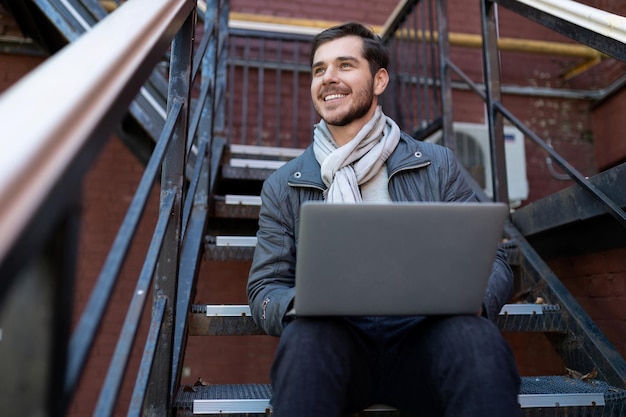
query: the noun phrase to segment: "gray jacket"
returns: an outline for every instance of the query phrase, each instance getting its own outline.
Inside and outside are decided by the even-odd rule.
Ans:
[[[253,319],[267,334],[279,336],[286,324],[285,314],[292,307],[295,292],[294,281],[300,209],[301,203],[308,200],[322,200],[325,186],[321,178],[320,167],[314,155],[312,146],[308,146],[302,155],[290,161],[270,176],[264,183],[261,195],[262,203],[259,220],[258,240],[248,280],[247,291]],[[396,149],[386,162],[389,179],[389,192],[393,201],[476,201],[476,197],[459,170],[455,156],[448,148],[425,142],[418,141],[403,133]],[[494,263],[483,305],[485,315],[492,319],[497,316],[502,306],[510,299],[513,286],[513,275],[505,259],[505,251],[499,250]]]

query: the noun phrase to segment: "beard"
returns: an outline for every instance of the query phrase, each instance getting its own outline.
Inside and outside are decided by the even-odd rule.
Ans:
[[[373,88],[373,83],[372,83],[352,96],[354,101],[347,111],[337,111],[335,107],[332,106],[325,109],[316,102],[314,104],[316,110],[321,117],[328,125],[337,126],[345,126],[365,116],[370,110],[374,99]]]

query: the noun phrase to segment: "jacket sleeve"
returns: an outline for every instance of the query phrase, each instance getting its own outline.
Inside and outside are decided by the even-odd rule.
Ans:
[[[281,187],[269,179],[264,184],[261,194],[262,204],[259,217],[259,228],[257,234],[257,243],[249,275],[247,287],[247,293],[253,319],[268,335],[279,336],[283,330],[285,315],[291,306],[295,295],[295,259],[296,253],[294,227],[295,219],[284,205],[281,211],[281,204],[285,204],[287,198],[285,194],[288,187]]]
[[[507,303],[512,298],[514,276],[511,269],[506,260],[506,251],[499,246],[493,265],[483,303],[483,315],[493,321],[497,318],[503,305]]]

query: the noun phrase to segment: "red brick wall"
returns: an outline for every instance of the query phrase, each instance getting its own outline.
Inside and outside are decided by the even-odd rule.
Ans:
[[[576,298],[582,307],[592,318],[609,340],[618,350],[622,356],[626,356],[626,248],[621,248],[599,253],[590,254],[550,261],[549,265],[569,290]]]
[[[507,96],[502,98],[504,105],[510,109],[514,109],[515,115],[544,141],[551,145],[554,150],[585,176],[590,176],[596,173],[593,142],[589,139],[590,125],[589,103],[584,101],[537,97]],[[572,185],[574,181],[557,179],[549,170],[546,160],[548,154],[531,140],[526,138],[526,151],[527,173],[529,184],[529,203]],[[564,173],[554,162],[552,165],[557,173]]]
[[[626,127],[623,121],[623,115],[626,114],[626,93],[620,91],[615,96],[610,98],[607,102],[597,108],[592,114],[593,131],[594,135],[596,163],[601,170],[610,168],[626,161],[626,140],[624,140],[626,133]]]

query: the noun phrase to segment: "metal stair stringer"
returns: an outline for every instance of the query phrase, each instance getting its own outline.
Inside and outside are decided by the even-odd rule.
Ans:
[[[540,255],[545,259],[559,258],[626,247],[625,227],[620,227],[615,218],[608,213],[606,207],[592,194],[576,184],[562,190],[516,209],[511,215],[512,221],[519,231]],[[626,181],[626,162],[588,178],[589,182],[597,189],[602,192],[617,206],[626,209],[626,189],[622,186]]]
[[[541,296],[547,303],[559,305],[565,321],[569,330],[566,334],[550,334],[546,335],[565,364],[568,368],[586,372],[598,371],[597,378],[606,382],[611,385],[622,389],[626,388],[626,361],[606,337],[565,286],[513,224],[507,223],[505,227],[505,231],[509,238],[516,243],[519,251],[519,274],[522,287],[528,289],[534,297]]]

